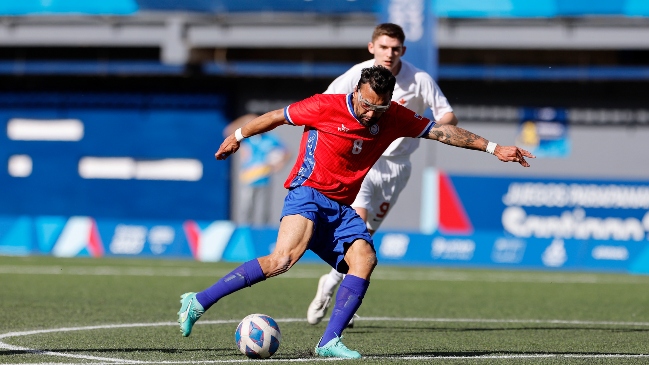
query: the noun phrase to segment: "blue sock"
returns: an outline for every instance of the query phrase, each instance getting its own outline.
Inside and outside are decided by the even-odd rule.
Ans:
[[[196,294],[196,299],[203,307],[206,310],[222,298],[245,287],[249,287],[257,283],[266,279],[266,278],[257,259],[254,259],[243,264],[222,278],[212,286],[205,290]]]
[[[336,296],[336,301],[328,325],[318,346],[320,347],[328,343],[331,339],[341,336],[343,331],[361,304],[369,285],[369,281],[352,275],[346,275],[341,284]]]

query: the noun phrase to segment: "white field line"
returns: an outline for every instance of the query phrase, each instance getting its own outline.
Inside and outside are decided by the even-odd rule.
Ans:
[[[372,279],[377,280],[412,281],[480,282],[550,283],[608,284],[649,284],[649,276],[639,276],[622,274],[618,275],[601,275],[585,273],[501,272],[455,272],[434,270],[434,268],[404,272],[392,267],[381,267],[374,272]],[[148,276],[171,277],[212,277],[216,279],[226,275],[228,271],[221,269],[202,269],[175,267],[126,267],[104,266],[60,266],[52,265],[48,266],[34,265],[0,265],[0,274],[15,275],[70,275],[93,276]],[[277,277],[286,279],[295,278],[303,279],[318,278],[323,274],[322,268],[309,269],[302,267],[296,267],[287,273]]]
[[[386,317],[361,317],[357,320],[368,321],[436,322],[475,323],[504,323],[527,324],[554,324],[623,326],[649,326],[649,322],[586,321],[576,320],[500,319],[439,318],[408,318]],[[394,357],[390,356],[378,357],[364,357],[368,359],[395,360],[421,360],[444,359],[523,359],[546,358],[649,358],[649,354],[537,354],[503,355],[449,356],[406,356]],[[0,349],[23,351],[36,354],[56,356],[86,360],[100,361],[92,365],[137,364],[209,364],[251,362],[247,359],[242,360],[180,361],[143,361],[72,354],[38,350],[7,344],[0,340]],[[0,335],[0,339],[50,333],[106,329],[169,326],[177,326],[177,322],[159,322],[153,323],[114,324],[78,327],[69,327],[5,333]],[[303,358],[296,359],[267,359],[263,362],[297,362],[330,361],[337,359]],[[234,324],[239,320],[207,320],[196,323],[201,325],[224,324]],[[304,318],[286,318],[276,320],[281,323],[296,322],[305,322]],[[89,363],[37,363],[32,365],[54,364],[59,365],[85,365]]]

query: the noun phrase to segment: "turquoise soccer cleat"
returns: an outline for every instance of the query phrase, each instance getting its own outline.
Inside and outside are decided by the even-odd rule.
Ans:
[[[192,328],[195,323],[202,315],[205,311],[201,304],[196,300],[196,293],[192,292],[189,292],[182,295],[180,300],[181,306],[180,310],[178,313],[178,322],[183,336],[187,337],[191,334]]]
[[[322,347],[315,346],[315,356],[328,357],[342,358],[351,359],[356,359],[361,358],[361,354],[356,351],[348,349],[341,341],[342,337],[335,337]]]

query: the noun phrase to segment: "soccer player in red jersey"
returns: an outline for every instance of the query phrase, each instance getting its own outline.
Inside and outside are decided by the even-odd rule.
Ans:
[[[530,152],[515,146],[500,146],[468,131],[452,125],[439,125],[391,101],[395,78],[389,70],[381,66],[374,66],[362,70],[360,79],[354,92],[349,94],[316,95],[254,119],[224,140],[215,155],[218,160],[223,160],[239,149],[241,139],[266,132],[285,124],[304,126],[299,156],[284,186],[289,190],[284,205],[276,246],[271,254],[246,262],[202,292],[182,294],[178,321],[183,336],[189,336],[194,324],[206,310],[224,296],[269,278],[287,272],[309,248],[339,272],[347,274],[340,285],[330,320],[320,341],[315,348],[315,356],[351,358],[361,358],[360,352],[348,349],[340,340],[342,332],[360,305],[369,285],[369,279],[377,263],[373,242],[365,223],[350,205],[356,196],[365,175],[393,140],[402,137],[427,138],[454,146],[488,152],[505,162],[517,162],[529,168],[526,158],[535,158]]]
[[[351,93],[357,85],[363,68],[380,65],[389,69],[397,80],[392,96],[392,100],[420,115],[430,110],[437,124],[450,124],[457,125],[458,121],[449,102],[437,84],[430,75],[402,58],[406,52],[405,39],[406,35],[399,25],[392,23],[382,23],[375,27],[367,47],[373,58],[355,65],[334,80],[323,94],[344,94]],[[376,232],[396,204],[401,193],[405,188],[410,177],[412,168],[410,157],[419,146],[420,138],[410,138],[402,137],[392,142],[367,174],[355,199],[351,205],[366,223],[370,234]],[[332,268],[328,273],[319,278],[316,293],[307,310],[307,323],[314,325],[320,323],[332,302],[335,288],[342,282],[344,275]],[[353,327],[353,318],[348,327]]]

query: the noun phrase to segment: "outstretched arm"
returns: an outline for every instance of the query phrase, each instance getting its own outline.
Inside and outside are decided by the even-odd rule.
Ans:
[[[262,133],[267,132],[283,124],[289,123],[285,120],[283,109],[279,109],[267,113],[253,119],[242,127],[240,128],[241,136],[245,138]],[[215,158],[218,160],[224,160],[239,149],[240,145],[240,140],[237,140],[235,133],[232,133],[224,140],[215,154]]]
[[[504,162],[517,162],[526,167],[530,166],[524,157],[535,158],[529,151],[515,146],[505,146],[495,145],[492,151],[487,151],[489,141],[484,138],[464,129],[449,124],[443,125],[436,123],[425,138],[435,140],[453,146],[482,151],[490,152]]]

